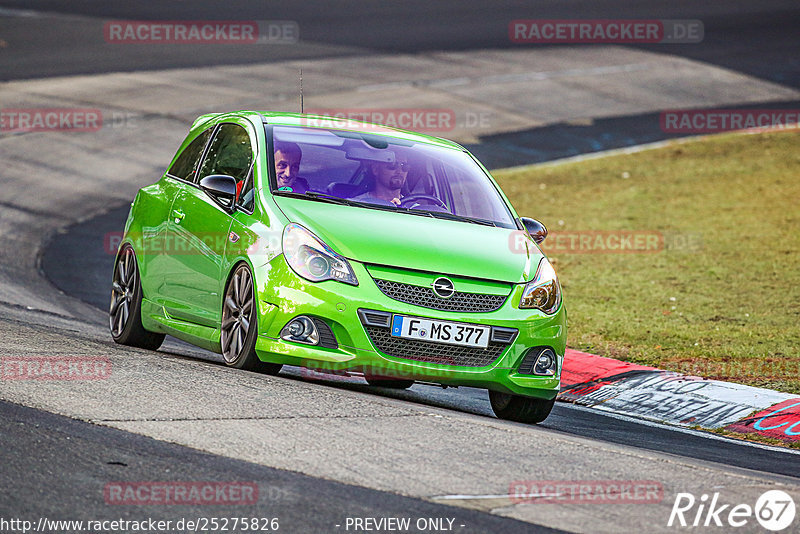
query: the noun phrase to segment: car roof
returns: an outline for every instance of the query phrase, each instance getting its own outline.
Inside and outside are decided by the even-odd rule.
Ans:
[[[195,120],[193,128],[212,120],[226,116],[235,116],[246,117],[255,123],[260,122],[271,125],[292,126],[342,130],[377,135],[385,135],[414,142],[425,143],[439,146],[464,150],[462,146],[452,141],[445,139],[387,126],[357,120],[340,118],[321,115],[264,111],[251,111],[243,110],[229,113],[211,113],[202,115]]]

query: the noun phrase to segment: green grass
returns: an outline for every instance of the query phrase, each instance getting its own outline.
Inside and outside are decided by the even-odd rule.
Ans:
[[[570,163],[504,170],[494,174],[520,214],[542,220],[553,235],[562,232],[633,230],[659,232],[665,236],[666,250],[650,253],[573,253],[558,251],[548,253],[560,276],[569,315],[569,345],[573,348],[661,368],[800,394],[800,145],[800,131],[755,134],[731,134],[669,145],[663,148]],[[694,247],[680,247],[681,238],[692,238]]]

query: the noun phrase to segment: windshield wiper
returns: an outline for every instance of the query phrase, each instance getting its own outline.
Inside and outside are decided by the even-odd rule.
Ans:
[[[312,198],[329,201],[341,204],[350,205],[351,203],[349,200],[333,195],[316,191],[307,191],[304,195]]]
[[[326,202],[343,205],[355,206],[387,211],[403,211],[394,206],[387,206],[365,202],[346,199],[326,193],[315,191],[308,191],[304,193],[277,190],[272,192],[274,195],[285,196],[295,198],[305,198],[322,202]]]
[[[314,191],[309,191],[305,193],[301,193],[290,191],[275,190],[271,193],[274,195],[285,196],[293,198],[304,198],[337,204],[348,205],[353,204],[349,201],[336,196]]]
[[[393,205],[391,206],[387,206],[379,204],[375,204],[368,202],[358,201],[350,199],[346,199],[325,193],[314,191],[308,191],[304,194],[306,196],[323,201],[327,201],[344,205],[363,207],[380,210],[389,211],[398,211],[399,208]]]
[[[444,212],[438,212],[423,210],[411,210],[412,213],[418,211],[432,217],[449,220],[464,221],[482,225],[495,227],[497,226],[493,221],[461,215]]]

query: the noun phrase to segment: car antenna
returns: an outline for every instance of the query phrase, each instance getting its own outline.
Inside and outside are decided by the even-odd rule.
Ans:
[[[303,114],[304,112],[303,92],[302,75],[302,68],[300,68],[299,71],[299,77],[300,99],[300,113]]]

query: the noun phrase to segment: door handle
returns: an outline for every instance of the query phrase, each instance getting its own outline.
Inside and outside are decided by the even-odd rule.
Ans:
[[[185,215],[182,211],[178,210],[173,210],[173,214],[174,220],[176,224],[181,222],[185,216]]]

